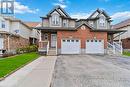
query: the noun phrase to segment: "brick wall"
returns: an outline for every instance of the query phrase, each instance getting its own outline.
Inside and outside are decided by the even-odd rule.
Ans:
[[[21,37],[14,36],[10,36],[9,41],[10,50],[14,51],[18,48],[24,47],[29,45],[29,40]],[[6,35],[3,35],[4,41],[4,49],[7,50],[8,50],[8,35],[4,34]]]
[[[85,45],[87,39],[94,39],[95,36],[97,40],[98,39],[104,40],[104,46],[106,49],[107,45],[107,32],[90,32],[90,30],[87,26],[85,29],[81,29],[81,27],[76,31],[59,31],[57,32],[58,42],[58,47],[60,50],[61,46],[61,39],[64,38],[76,38],[81,40],[81,48],[85,49],[86,46]]]
[[[122,39],[122,44],[124,49],[130,49],[130,39]]]

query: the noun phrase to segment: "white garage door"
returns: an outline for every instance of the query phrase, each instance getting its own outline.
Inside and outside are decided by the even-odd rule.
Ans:
[[[76,39],[78,40],[74,39],[70,40],[71,39],[63,39],[61,42],[61,54],[79,54],[80,52],[80,40]]]
[[[86,43],[86,53],[91,54],[103,54],[104,52],[104,41],[102,40],[87,40]]]
[[[3,38],[0,38],[0,49],[3,49]]]

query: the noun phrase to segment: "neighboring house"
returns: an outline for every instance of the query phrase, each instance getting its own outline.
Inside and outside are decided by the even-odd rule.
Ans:
[[[126,20],[112,26],[114,27],[111,28],[119,30],[127,30],[127,32],[123,33],[120,37],[114,38],[117,40],[119,38],[121,38],[124,50],[125,49],[126,49],[130,50],[130,19],[128,19]]]
[[[41,31],[39,39],[39,51],[40,53],[45,52],[47,52],[48,55],[65,54],[103,54],[107,52],[108,42],[111,42],[109,45],[113,45],[112,43],[113,34],[121,32],[123,32],[124,31],[115,30],[110,28],[111,19],[110,16],[107,15],[105,11],[97,9],[89,18],[83,19],[78,20],[70,17],[65,11],[65,10],[60,7],[61,6],[57,6],[47,14],[46,17],[41,17],[42,19],[42,25],[43,26],[35,28]]]
[[[37,29],[33,29],[36,27],[40,27],[41,25],[41,23],[39,22],[24,22],[25,24],[32,28],[32,30],[31,34],[30,39],[29,39],[31,43],[29,44],[38,44],[39,36],[39,31]]]
[[[19,48],[27,46],[30,44],[29,40],[32,30],[32,29],[23,22],[20,20],[12,17],[8,17],[0,16],[0,53],[3,54],[4,52],[8,52],[15,53],[17,48]]]

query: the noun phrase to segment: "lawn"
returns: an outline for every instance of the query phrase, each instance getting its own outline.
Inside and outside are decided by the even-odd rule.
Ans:
[[[1,78],[9,74],[13,71],[14,71],[19,68],[28,63],[38,58],[39,56],[37,53],[33,52],[31,53],[27,53],[14,56],[0,60],[0,78]]]
[[[130,52],[126,51],[127,52],[123,52],[123,55],[130,56]]]

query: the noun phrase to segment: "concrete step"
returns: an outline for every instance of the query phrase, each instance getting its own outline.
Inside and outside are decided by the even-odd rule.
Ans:
[[[49,50],[48,55],[49,56],[56,56],[57,55],[56,50]]]

